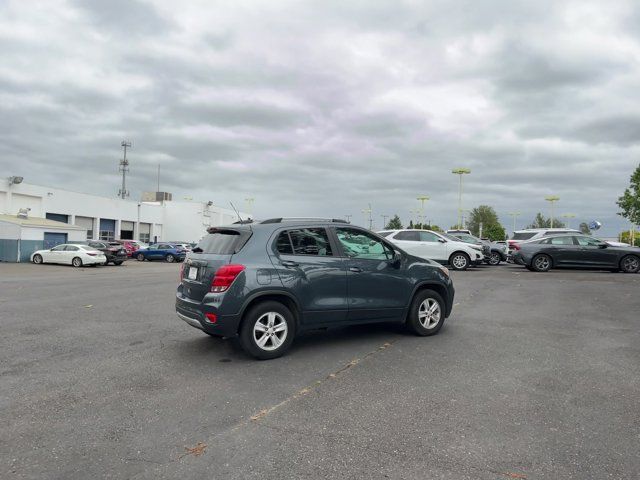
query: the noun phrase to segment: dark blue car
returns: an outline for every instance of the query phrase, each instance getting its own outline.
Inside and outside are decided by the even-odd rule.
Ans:
[[[152,260],[162,260],[171,263],[177,261],[184,261],[187,252],[183,247],[168,243],[159,243],[151,245],[148,248],[136,250],[135,254],[137,261]]]
[[[232,337],[237,335],[243,348],[250,354],[259,359],[275,358],[286,351],[298,332],[311,329],[380,322],[403,322],[412,332],[422,336],[434,335],[439,331],[453,306],[454,288],[446,268],[434,262],[410,255],[376,234],[343,221],[314,219],[277,219],[261,222],[210,228],[208,233],[188,255],[182,268],[181,281],[176,294],[176,311],[182,320],[212,336]]]

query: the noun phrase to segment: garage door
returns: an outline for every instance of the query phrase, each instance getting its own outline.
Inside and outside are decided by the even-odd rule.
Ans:
[[[44,232],[44,248],[49,249],[55,247],[56,245],[63,244],[67,242],[67,233],[49,232]]]
[[[75,216],[75,224],[84,228],[87,230],[87,239],[93,239],[93,233],[94,221],[92,217]]]
[[[126,221],[122,220],[121,223],[120,239],[127,240],[133,240],[134,228],[134,222],[130,221]]]
[[[109,219],[100,219],[100,228],[99,239],[102,240],[113,241],[115,238],[115,220]]]

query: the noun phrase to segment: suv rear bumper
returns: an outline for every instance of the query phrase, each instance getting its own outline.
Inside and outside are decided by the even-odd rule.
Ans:
[[[204,331],[212,335],[224,337],[229,337],[234,336],[238,333],[238,329],[240,322],[240,315],[219,315],[215,307],[200,303],[184,297],[179,293],[176,294],[176,312],[178,317],[193,327]],[[215,323],[210,322],[206,317],[206,313],[213,313],[217,317]]]

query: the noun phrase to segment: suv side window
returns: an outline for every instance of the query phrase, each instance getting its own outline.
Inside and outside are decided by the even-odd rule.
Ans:
[[[302,255],[325,256],[332,256],[332,252],[327,232],[325,228],[300,228],[281,232],[277,239],[276,246],[279,253],[284,254]]]
[[[393,258],[393,251],[377,238],[363,231],[347,228],[336,228],[335,231],[345,253],[348,257],[353,258],[379,260],[388,260]]]
[[[165,244],[161,244],[157,246],[157,249],[162,250],[166,249],[170,249],[173,248],[169,245]]]
[[[430,242],[434,243],[439,241],[440,237],[431,232],[427,232],[425,231],[423,232],[418,232],[420,236],[420,240],[424,242]]]
[[[420,232],[414,231],[402,231],[398,233],[397,233],[394,238],[395,240],[412,241],[420,241]]]

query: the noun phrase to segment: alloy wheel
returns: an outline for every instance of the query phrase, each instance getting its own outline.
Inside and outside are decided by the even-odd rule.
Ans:
[[[426,298],[420,305],[418,313],[418,318],[421,325],[426,329],[431,329],[437,326],[440,321],[442,313],[440,305],[435,299],[431,298]]]
[[[33,258],[33,262],[36,264],[41,264],[43,260],[41,256],[39,255],[35,255]]]
[[[261,316],[256,322],[253,329],[253,339],[256,345],[261,349],[267,351],[273,351],[280,347],[286,340],[288,332],[288,327],[286,321],[282,315],[276,312],[267,312]]]
[[[549,269],[551,265],[550,266],[550,261],[548,257],[544,256],[541,256],[535,259],[535,268],[541,271],[545,271]]]
[[[80,258],[76,257],[72,260],[73,267],[80,267],[82,266],[82,262]]]
[[[490,256],[489,263],[492,265],[497,265],[499,264],[501,260],[500,256],[497,252],[493,252]]]
[[[456,255],[452,260],[452,262],[453,266],[457,269],[464,269],[467,265],[467,260],[465,256],[461,255]]]
[[[640,268],[640,261],[637,257],[629,256],[625,258],[624,259],[622,263],[622,269],[626,272],[637,272]]]

